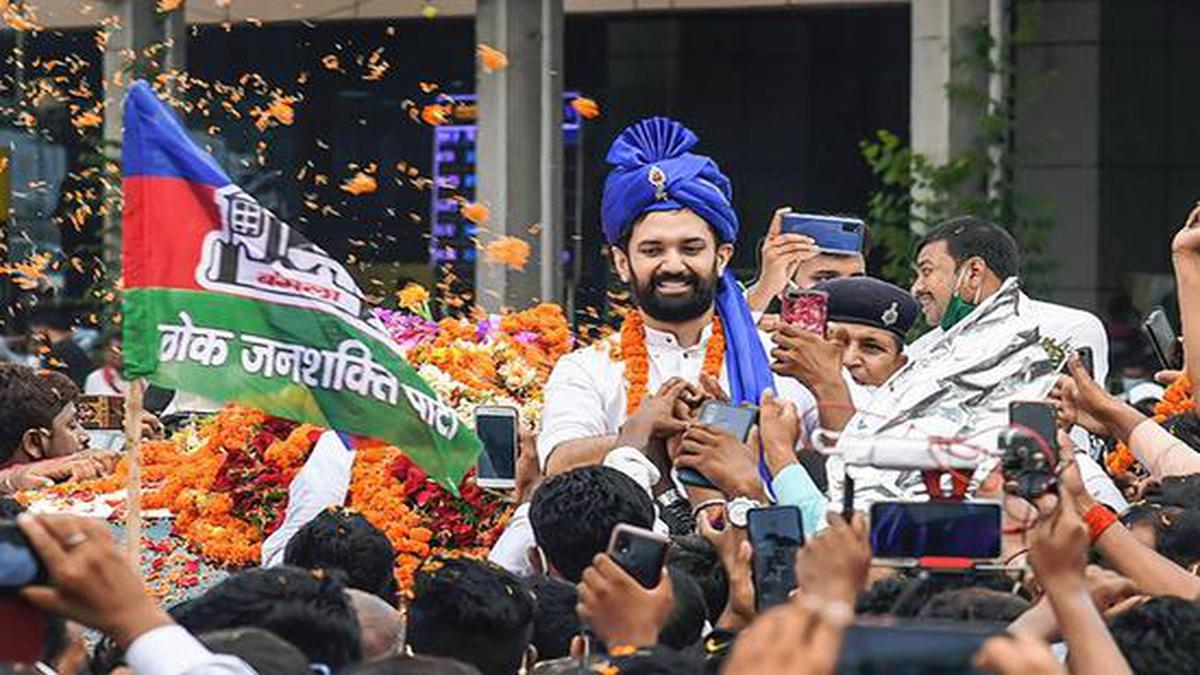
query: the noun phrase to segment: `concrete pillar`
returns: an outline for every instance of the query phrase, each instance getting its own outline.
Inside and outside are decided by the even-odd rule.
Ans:
[[[963,85],[978,91],[989,91],[986,74],[959,65],[972,46],[971,31],[987,24],[990,9],[988,0],[922,0],[912,3],[911,26],[912,37],[910,113],[911,148],[937,164],[942,164],[970,147],[978,132],[978,123],[983,110],[978,102],[972,102],[950,95],[947,88],[951,85]]]
[[[152,79],[155,75],[168,69],[183,70],[186,56],[186,28],[184,4],[169,12],[159,13],[156,2],[148,0],[108,0],[107,16],[115,16],[117,20],[105,26],[104,71],[104,140],[109,159],[119,167],[124,98],[130,84],[140,78]],[[103,258],[110,275],[115,277],[120,267],[120,181],[108,180],[105,198],[106,211],[103,238]]]
[[[477,302],[492,312],[504,307],[523,308],[537,300],[559,302],[563,299],[563,273],[562,108],[563,0],[478,0],[476,18],[476,39],[507,54],[509,67],[492,73],[480,72],[477,78],[479,129],[477,140],[477,200],[490,208],[490,221],[479,231],[481,245],[505,235],[520,237],[532,245],[531,256],[523,272],[487,262],[481,256],[475,272]]]

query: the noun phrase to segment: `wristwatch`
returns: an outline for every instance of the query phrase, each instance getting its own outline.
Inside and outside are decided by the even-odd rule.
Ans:
[[[746,497],[738,497],[726,503],[726,513],[729,523],[738,528],[746,528],[748,519],[748,511],[757,508],[761,508],[763,505],[757,501]]]

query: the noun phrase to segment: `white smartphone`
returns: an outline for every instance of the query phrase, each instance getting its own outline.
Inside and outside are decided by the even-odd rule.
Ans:
[[[515,471],[518,448],[518,414],[516,408],[501,406],[480,406],[475,409],[475,420],[476,432],[483,446],[483,450],[478,459],[477,466],[477,485],[487,488],[510,489],[515,488]]]

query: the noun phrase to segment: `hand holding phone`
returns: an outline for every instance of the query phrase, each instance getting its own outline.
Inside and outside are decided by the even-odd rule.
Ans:
[[[476,431],[484,448],[478,459],[476,483],[481,487],[501,489],[513,489],[516,484],[516,467],[518,448],[518,416],[515,408],[502,406],[479,406],[475,410]]]
[[[749,406],[736,406],[720,401],[708,400],[702,406],[696,421],[719,428],[744,443],[748,441],[750,432],[757,419],[759,409]],[[680,467],[677,472],[680,482],[689,486],[709,488],[719,488],[712,481],[695,468],[689,467]]]
[[[1182,351],[1176,334],[1163,308],[1157,306],[1146,318],[1142,327],[1158,360],[1163,369],[1170,370],[1182,370],[1184,365]]]
[[[787,292],[781,300],[781,317],[787,323],[798,326],[810,332],[824,337],[827,333],[828,313],[828,302],[829,296],[827,292],[815,290],[807,290],[796,292]]]
[[[610,553],[596,556],[593,565],[585,570],[580,581],[578,613],[583,624],[603,643],[610,646],[627,645],[638,647],[650,646],[657,643],[659,634],[667,622],[674,604],[671,580],[662,574],[666,548],[665,542],[659,555],[653,552],[661,535],[629,525],[622,525],[626,534],[620,536],[615,528]],[[648,588],[644,582],[649,578],[643,566],[658,565],[654,575],[658,580]],[[621,562],[611,554],[620,551],[625,544],[629,544]],[[632,573],[627,565],[634,561],[639,571]],[[639,544],[626,536],[645,540]]]
[[[753,550],[752,567],[755,592],[756,608],[759,613],[786,601],[797,587],[796,564],[796,553],[805,541],[800,510],[793,506],[772,506],[748,510],[747,515],[747,533]]]
[[[622,523],[616,526],[612,532],[607,552],[609,557],[646,589],[654,588],[659,584],[670,541],[666,536],[637,526]]]

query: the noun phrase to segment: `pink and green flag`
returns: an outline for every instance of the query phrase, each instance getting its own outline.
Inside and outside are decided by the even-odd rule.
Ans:
[[[453,490],[479,453],[480,441],[412,368],[376,318],[348,269],[278,218],[228,178],[214,160],[191,141],[180,122],[143,81],[133,84],[125,103],[123,147],[123,263],[125,288],[123,306],[124,376],[143,377],[154,384],[248,406],[279,416],[396,444],[432,477]]]

